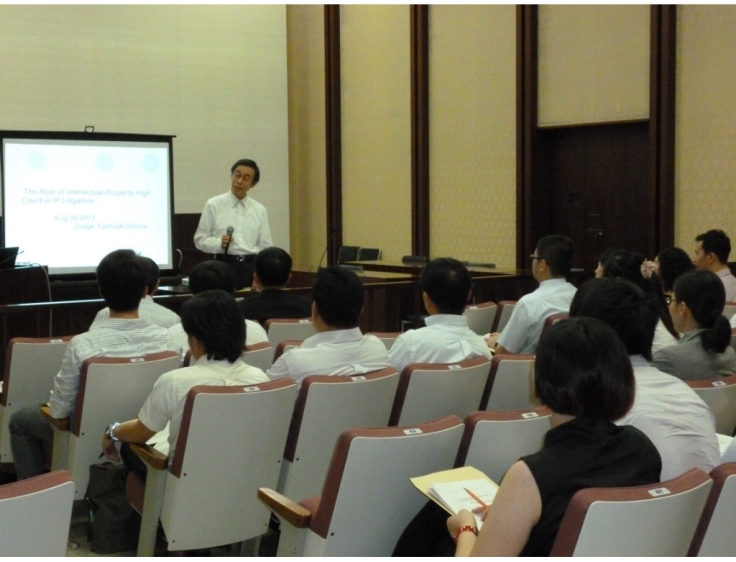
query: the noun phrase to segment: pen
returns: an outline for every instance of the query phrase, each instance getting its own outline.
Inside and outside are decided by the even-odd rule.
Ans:
[[[470,490],[468,488],[464,488],[464,489],[474,500],[480,504],[482,508],[487,509],[488,505],[475,494]]]

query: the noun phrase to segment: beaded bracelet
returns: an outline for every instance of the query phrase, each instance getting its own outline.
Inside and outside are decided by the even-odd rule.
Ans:
[[[474,526],[470,525],[467,525],[460,527],[456,532],[453,538],[453,539],[456,544],[460,535],[461,534],[465,532],[473,532],[477,537],[478,533],[478,529]]]

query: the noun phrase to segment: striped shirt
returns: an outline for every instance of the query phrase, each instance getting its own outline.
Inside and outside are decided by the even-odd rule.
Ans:
[[[180,317],[176,313],[169,309],[154,302],[153,298],[147,294],[140,302],[138,311],[139,317],[148,320],[151,324],[165,328],[168,328],[181,322]],[[93,326],[99,321],[110,317],[110,309],[107,307],[98,312],[91,326]]]
[[[630,356],[636,383],[635,401],[630,411],[621,419],[614,423],[618,425],[632,425],[646,434],[658,450],[662,460],[661,481],[676,477],[693,468],[699,468],[708,473],[722,462],[716,435],[714,417],[707,405],[686,383],[653,367],[642,356]]]
[[[95,357],[135,357],[168,351],[174,351],[182,355],[183,351],[182,347],[170,338],[166,330],[143,319],[127,319],[107,318],[94,323],[88,332],[75,336],[69,344],[63,356],[61,368],[54,380],[54,384],[50,396],[51,413],[54,418],[61,419],[69,417],[74,410],[82,366],[85,360]]]

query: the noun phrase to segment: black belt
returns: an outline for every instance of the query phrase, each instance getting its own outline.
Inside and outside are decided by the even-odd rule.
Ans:
[[[252,263],[255,259],[255,254],[238,255],[224,254],[214,254],[214,259],[218,261],[222,261],[228,263]]]

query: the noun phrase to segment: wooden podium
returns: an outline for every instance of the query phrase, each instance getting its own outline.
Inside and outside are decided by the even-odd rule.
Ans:
[[[41,266],[18,266],[6,269],[0,269],[0,304],[41,303],[51,301],[50,288],[45,268]]]

